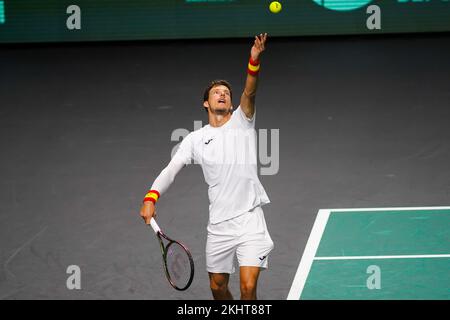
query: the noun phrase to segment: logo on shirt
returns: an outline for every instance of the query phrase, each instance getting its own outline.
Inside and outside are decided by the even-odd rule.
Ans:
[[[258,258],[260,259],[258,260],[262,261],[267,257],[265,256],[263,256]]]
[[[214,139],[213,138],[209,139],[206,143],[205,141],[205,144],[208,144]]]

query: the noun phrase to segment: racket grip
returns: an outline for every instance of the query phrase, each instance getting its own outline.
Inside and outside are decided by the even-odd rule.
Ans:
[[[160,232],[161,229],[160,228],[153,217],[152,219],[151,217],[150,224],[154,231],[156,233]]]

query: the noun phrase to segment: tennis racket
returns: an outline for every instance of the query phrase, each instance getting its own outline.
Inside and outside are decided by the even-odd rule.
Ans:
[[[180,291],[186,290],[191,285],[194,275],[194,263],[189,249],[183,244],[170,238],[162,232],[156,221],[152,217],[150,224],[157,236],[159,241],[163,259],[164,269],[167,278],[172,287]],[[163,240],[163,239],[169,242],[165,246]]]

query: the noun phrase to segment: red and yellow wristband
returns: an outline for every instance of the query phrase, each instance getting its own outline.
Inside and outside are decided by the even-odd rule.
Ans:
[[[149,190],[145,196],[143,202],[150,201],[154,203],[155,205],[158,200],[160,196],[160,193],[156,190]]]
[[[260,68],[260,64],[259,60],[254,60],[250,57],[248,65],[247,73],[254,76],[258,74]]]

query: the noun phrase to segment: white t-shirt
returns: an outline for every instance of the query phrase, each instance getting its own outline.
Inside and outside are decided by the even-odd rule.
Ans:
[[[194,162],[201,165],[208,188],[210,223],[215,224],[235,217],[249,211],[257,206],[271,203],[257,175],[257,143],[255,125],[255,114],[251,120],[246,117],[240,106],[232,113],[230,120],[220,127],[214,127],[206,125],[200,129],[190,133],[184,138],[174,156],[174,161],[188,163]]]

